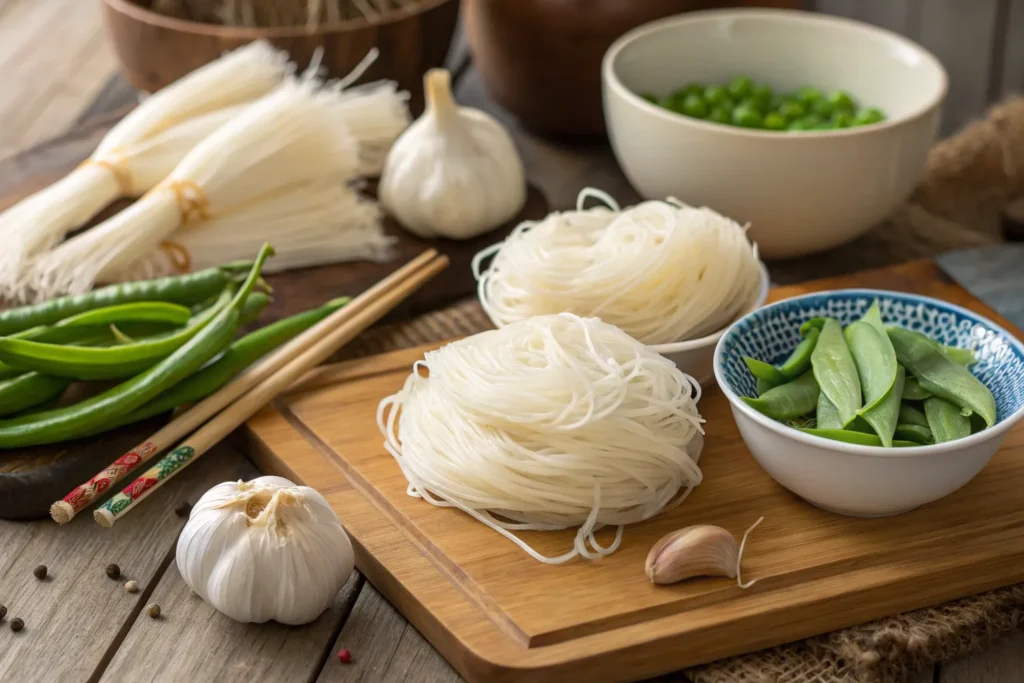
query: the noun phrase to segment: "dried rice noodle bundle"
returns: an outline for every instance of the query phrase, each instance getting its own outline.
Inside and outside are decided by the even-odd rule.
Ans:
[[[341,120],[342,99],[337,91],[322,89],[315,81],[292,79],[249,107],[194,147],[167,178],[130,207],[92,229],[69,240],[33,263],[27,284],[41,298],[87,291],[96,281],[108,281],[129,270],[134,263],[150,254],[180,229],[202,230],[207,223],[231,215],[238,225],[254,225],[261,220],[260,203],[275,197],[282,197],[312,181],[330,181],[341,184],[355,177],[358,164],[358,143]]]
[[[580,193],[577,210],[553,214],[540,221],[522,223],[506,240],[479,253],[472,262],[482,306],[497,327],[530,317],[566,311],[585,316],[596,316],[648,344],[669,343],[699,337],[719,330],[752,305],[760,287],[761,275],[756,246],[747,239],[745,227],[707,208],[693,208],[674,199],[644,202],[621,211],[608,195],[589,188]],[[581,209],[588,196],[604,200],[611,209]],[[482,263],[493,256],[490,266],[483,272]]]
[[[593,559],[612,553],[621,542],[623,525],[643,521],[679,504],[702,477],[697,463],[703,446],[702,419],[695,406],[702,392],[698,383],[665,359],[611,324],[567,314],[530,318],[497,330],[483,332],[425,354],[398,393],[383,400],[378,409],[378,425],[386,439],[385,444],[409,481],[408,493],[439,507],[456,507],[507,537],[540,562],[558,564],[579,555]],[[514,531],[563,529],[578,527],[572,550],[557,557],[545,557],[516,536]],[[619,526],[611,546],[600,546],[594,533],[605,526]]]
[[[49,187],[29,197],[0,215],[0,292],[7,299],[24,299],[26,294],[19,286],[29,259],[51,248],[69,232],[80,227],[111,202],[120,197],[138,196],[166,177],[192,147],[238,112],[241,105],[263,96],[279,85],[289,70],[286,55],[264,42],[257,42],[234,51],[204,66],[145,99],[108,132],[89,159],[67,176]]]

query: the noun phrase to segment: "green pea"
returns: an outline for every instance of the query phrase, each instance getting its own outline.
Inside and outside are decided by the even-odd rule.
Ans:
[[[734,99],[740,100],[750,95],[753,89],[754,85],[751,79],[746,76],[737,76],[728,84],[728,90]]]
[[[806,336],[798,345],[782,365],[779,369],[782,375],[790,379],[796,378],[801,375],[809,369],[811,364],[811,355],[817,342],[820,330],[816,328],[811,328]]]
[[[812,370],[819,386],[837,408],[843,425],[849,424],[857,414],[862,405],[861,385],[856,365],[844,337],[841,325],[835,318],[826,318],[811,357]]]
[[[695,94],[691,94],[686,96],[682,106],[682,113],[693,118],[703,118],[707,116],[708,110],[708,105],[700,95]]]
[[[791,123],[805,116],[806,114],[806,107],[800,102],[796,100],[785,100],[776,108],[777,112],[785,118],[787,122]]]
[[[869,108],[858,111],[854,117],[854,125],[860,126],[863,125],[871,125],[885,120],[885,114],[880,110],[876,108]]]
[[[703,97],[705,87],[698,83],[694,83],[686,86],[684,92],[686,96],[695,95]]]
[[[728,124],[731,122],[731,114],[729,109],[723,106],[713,106],[707,116],[707,120],[717,123]]]
[[[770,130],[785,130],[787,126],[785,118],[781,115],[775,112],[773,112],[766,115],[763,120],[763,127]]]
[[[898,420],[900,424],[912,424],[920,426],[928,426],[928,422],[925,414],[916,408],[903,402],[900,407]]]
[[[744,402],[765,415],[774,419],[792,419],[806,415],[814,411],[817,405],[819,389],[813,373],[809,371],[792,382],[770,389],[758,398],[741,397]]]
[[[675,100],[672,95],[670,95],[665,97],[659,98],[656,103],[663,108],[671,111],[675,111]]]
[[[735,125],[748,128],[760,128],[762,124],[762,117],[759,112],[749,107],[740,106],[732,111],[732,121]]]
[[[831,121],[832,125],[837,128],[847,128],[853,126],[853,115],[845,111],[836,111],[832,114]]]
[[[820,118],[814,115],[809,115],[790,123],[789,128],[791,130],[805,131],[814,130],[822,123]]]
[[[646,92],[641,94],[642,98],[654,104],[659,104],[660,102],[658,97],[652,93]]]
[[[832,116],[834,108],[831,102],[825,99],[817,99],[810,106],[812,112],[816,114],[823,119],[826,120]]]
[[[968,416],[964,416],[958,406],[942,398],[932,396],[924,401],[924,411],[932,434],[936,443],[942,443],[963,438],[971,434],[971,422]]]
[[[851,95],[846,92],[841,90],[831,92],[828,99],[835,110],[848,112],[852,114],[856,109],[856,105]]]
[[[771,96],[769,104],[769,111],[777,111],[788,101],[786,97],[781,94],[776,93]]]
[[[907,377],[903,391],[903,400],[907,400],[922,401],[934,395],[922,387],[915,377]]]
[[[796,99],[809,106],[822,99],[822,95],[821,92],[814,88],[810,87],[801,87],[796,94]]]
[[[718,85],[710,85],[705,88],[703,92],[703,97],[708,104],[713,105],[719,105],[724,107],[731,108],[734,104],[733,100],[725,87]]]
[[[749,99],[756,103],[760,111],[765,112],[770,111],[773,97],[773,92],[770,87],[763,85],[756,85],[752,88]]]

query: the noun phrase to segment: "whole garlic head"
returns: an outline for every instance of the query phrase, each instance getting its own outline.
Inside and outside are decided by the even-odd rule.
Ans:
[[[352,546],[336,515],[324,498],[312,488],[296,485],[282,477],[264,476],[250,481],[225,482],[208,490],[195,505],[177,543],[176,560],[179,572],[190,588],[219,611],[237,621],[261,623],[272,619],[281,623],[295,625],[313,621],[328,608],[355,567]]]
[[[424,77],[427,107],[423,115],[402,133],[389,152],[380,180],[379,197],[384,208],[410,231],[424,238],[441,237],[466,239],[486,232],[513,218],[526,202],[526,185],[523,166],[508,131],[490,115],[475,109],[458,106],[452,96],[449,71],[432,68]]]

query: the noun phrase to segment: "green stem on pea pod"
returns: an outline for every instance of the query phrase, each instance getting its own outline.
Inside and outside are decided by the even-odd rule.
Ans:
[[[887,331],[900,362],[916,376],[922,388],[962,408],[969,408],[981,416],[989,427],[996,423],[997,416],[995,399],[987,387],[967,369],[955,363],[939,352],[928,338],[918,333],[898,327],[888,327]]]
[[[71,383],[71,379],[51,377],[34,372],[29,372],[20,376],[0,382],[0,416],[6,416],[44,404],[57,398],[64,392]]]
[[[942,443],[964,438],[972,433],[970,417],[963,415],[960,408],[956,405],[938,396],[924,400],[924,406],[929,428],[936,443]]]
[[[901,424],[909,424],[927,427],[928,421],[924,413],[909,404],[901,403],[899,411],[898,422]]]
[[[916,377],[908,376],[905,381],[902,399],[907,400],[922,401],[932,396],[932,393],[922,388]]]
[[[805,338],[801,341],[779,369],[782,375],[789,379],[793,379],[801,375],[809,369],[811,365],[811,356],[820,335],[820,329],[811,327]]]
[[[173,410],[180,406],[200,400],[215,392],[240,372],[258,359],[350,302],[350,297],[342,297],[328,302],[321,306],[278,321],[253,332],[236,341],[218,357],[191,376],[130,413],[98,426],[86,436],[96,434]]]
[[[800,417],[814,411],[817,404],[819,389],[812,372],[808,371],[800,377],[793,381],[771,389],[757,398],[741,397],[744,402],[765,415],[774,419],[790,419]]]
[[[759,393],[763,393],[760,386],[765,386],[770,389],[785,383],[789,380],[775,367],[768,363],[749,357],[745,356],[742,358],[753,376],[759,381]]]
[[[816,413],[816,424],[818,428],[825,429],[842,429],[843,425],[837,409],[822,391],[818,398]]]
[[[934,439],[931,431],[928,427],[914,424],[898,424],[895,429],[895,437],[902,440],[915,442],[922,445],[934,444]]]
[[[823,324],[818,341],[812,353],[811,361],[813,373],[821,390],[836,407],[843,425],[849,424],[862,406],[861,385],[855,362],[848,347],[838,320],[828,317]]]
[[[70,406],[0,421],[0,448],[16,448],[70,440],[91,432],[96,426],[130,413],[194,373],[230,344],[239,326],[244,303],[255,284],[265,260],[274,253],[270,245],[264,245],[247,278],[229,305],[220,310],[214,319],[189,341],[152,368],[94,397]]]
[[[236,279],[233,273],[220,268],[211,268],[203,271],[145,281],[131,282],[104,287],[85,294],[57,298],[42,303],[0,311],[0,335],[10,335],[36,326],[53,324],[71,316],[87,311],[117,304],[144,301],[161,301],[189,305],[196,304],[216,295]]]
[[[8,365],[53,376],[84,380],[119,379],[133,376],[147,369],[168,356],[197,334],[231,303],[234,292],[230,285],[223,292],[215,305],[193,316],[185,327],[172,332],[140,340],[134,343],[107,347],[86,347],[52,344],[9,338],[0,338],[0,360]]]
[[[832,440],[846,443],[869,446],[883,447],[881,440],[877,435],[854,431],[844,430],[809,428],[799,428],[799,431],[809,434]],[[893,447],[911,447],[921,445],[911,441],[899,440],[893,440]]]

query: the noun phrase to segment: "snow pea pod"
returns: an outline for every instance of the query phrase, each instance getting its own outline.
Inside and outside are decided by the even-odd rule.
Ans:
[[[867,322],[857,321],[847,326],[844,333],[851,355],[855,363],[863,395],[864,405],[860,411],[862,415],[877,405],[891,392],[897,376],[897,364],[895,351],[884,332],[880,332]]]
[[[924,413],[916,408],[905,403],[900,405],[898,420],[900,424],[909,424],[927,427],[928,421]]]
[[[932,396],[931,392],[926,390],[921,386],[916,377],[911,376],[906,378],[903,393],[903,400],[909,400],[922,401]]]
[[[0,360],[8,365],[53,376],[83,380],[116,379],[131,377],[151,367],[174,352],[199,332],[216,317],[218,313],[231,303],[234,292],[230,286],[223,291],[217,304],[192,317],[188,325],[173,332],[140,340],[134,343],[105,347],[83,347],[53,344],[10,338],[0,338]]]
[[[821,317],[816,317],[808,320],[803,323],[800,328],[800,332],[801,336],[806,337],[810,335],[810,330],[815,329],[821,331],[827,318]]]
[[[758,396],[763,395],[767,391],[778,385],[776,385],[761,378],[757,378],[756,383],[756,387]]]
[[[811,356],[820,334],[820,329],[812,327],[790,355],[779,368],[780,372],[788,379],[794,379],[800,376],[810,368],[811,362]]]
[[[967,367],[977,362],[977,358],[973,350],[939,344],[938,342],[933,342],[939,351],[950,360],[959,365]]]
[[[816,427],[823,429],[842,429],[843,425],[837,409],[822,391],[818,398],[816,413]]]
[[[827,318],[823,324],[819,337],[811,356],[812,371],[821,390],[836,407],[843,425],[847,425],[856,415],[862,404],[861,385],[856,365],[845,339],[839,322],[833,318]]]
[[[971,423],[968,416],[964,416],[958,406],[942,398],[936,396],[925,400],[924,407],[929,427],[936,443],[942,443],[966,437],[971,434]]]
[[[221,309],[216,316],[185,344],[152,368],[96,396],[73,405],[0,421],[0,448],[15,448],[64,441],[88,434],[97,425],[133,411],[191,375],[230,344],[238,328],[244,303],[256,282],[265,259],[274,254],[270,245],[264,245],[246,280],[228,306]]]
[[[898,327],[889,327],[887,331],[900,362],[916,376],[922,388],[963,408],[969,408],[982,417],[987,426],[992,426],[998,417],[994,397],[985,385],[967,369],[950,360],[935,348],[928,338],[918,333]],[[935,434],[937,441],[940,435]]]
[[[929,445],[934,443],[934,439],[931,431],[928,427],[914,424],[897,424],[895,431],[895,437],[905,441],[911,441],[923,445]]]
[[[819,389],[813,373],[808,371],[804,375],[789,383],[770,389],[758,398],[741,397],[747,404],[765,415],[774,419],[790,419],[806,415],[815,410],[819,393]]]
[[[799,428],[800,431],[827,439],[853,444],[869,446],[884,447],[878,435],[854,431],[846,430],[807,428]],[[898,447],[908,447],[919,446],[920,444],[904,440],[893,440],[893,446]]]
[[[770,385],[770,388],[783,384],[788,380],[776,367],[768,363],[744,355],[743,359],[751,373],[757,380],[763,380],[765,386]]]
[[[98,308],[139,301],[161,301],[189,305],[198,303],[216,295],[237,278],[232,270],[221,268],[211,268],[192,273],[149,280],[110,285],[84,294],[61,297],[37,304],[0,311],[0,335],[10,335],[36,326],[53,324],[71,316]]]

